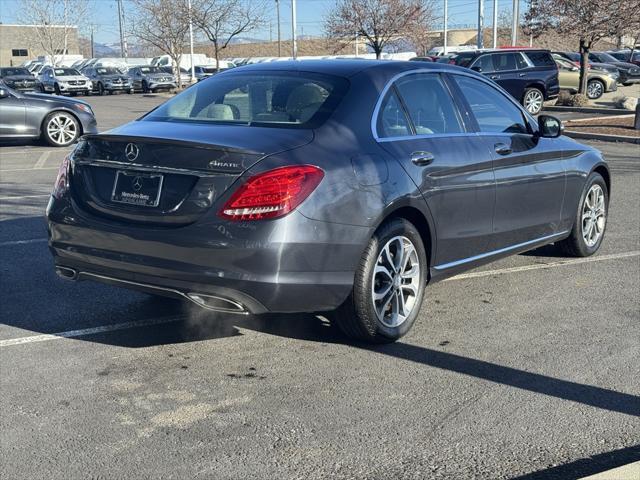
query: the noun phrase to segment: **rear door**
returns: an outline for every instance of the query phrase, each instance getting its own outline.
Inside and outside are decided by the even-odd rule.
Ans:
[[[490,77],[503,88],[513,97],[518,101],[521,100],[527,81],[526,64],[522,66],[522,59],[517,53],[511,52],[505,53],[495,53],[491,55],[493,60],[494,72]],[[519,63],[522,70],[518,68]]]
[[[14,96],[10,93],[8,97],[0,98],[0,136],[10,137],[15,136],[35,135],[34,129],[26,127],[26,110],[23,100]]]
[[[490,238],[495,197],[495,187],[491,153],[480,138],[470,132],[452,97],[446,78],[436,73],[412,73],[402,77],[388,90],[379,110],[377,121],[377,136],[381,146],[391,154],[408,174],[419,189],[434,220],[438,241],[432,267],[440,271],[455,266],[459,261],[485,252]]]
[[[496,199],[491,250],[506,249],[552,236],[557,233],[564,199],[565,185],[565,171],[561,151],[555,146],[561,142],[535,135],[527,117],[520,106],[498,89],[483,80],[457,74],[453,77],[477,124],[478,136],[493,153],[496,185]]]

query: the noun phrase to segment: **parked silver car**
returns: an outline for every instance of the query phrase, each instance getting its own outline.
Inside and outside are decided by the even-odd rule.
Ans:
[[[64,93],[68,93],[74,95],[81,93],[88,96],[93,87],[90,79],[74,69],[69,68],[49,67],[45,67],[41,72],[39,77],[43,92],[53,93],[60,95]]]
[[[97,92],[99,95],[112,94],[115,92],[123,92],[132,93],[132,88],[129,76],[123,73],[115,67],[87,67],[81,71],[86,76],[92,81],[93,87],[93,91]]]
[[[143,93],[154,92],[161,90],[169,90],[177,88],[176,83],[172,75],[162,71],[161,67],[144,65],[146,66],[137,66],[129,69],[128,74],[132,82],[132,87],[134,91],[142,91]]]

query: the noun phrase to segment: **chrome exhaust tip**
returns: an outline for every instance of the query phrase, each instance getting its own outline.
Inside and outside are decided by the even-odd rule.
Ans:
[[[56,266],[56,273],[59,277],[64,279],[73,281],[77,280],[78,276],[78,272],[74,269],[68,267]]]
[[[214,311],[226,313],[245,314],[249,313],[247,309],[241,304],[235,301],[221,297],[207,294],[193,293],[186,293],[186,297],[193,302],[202,307]]]

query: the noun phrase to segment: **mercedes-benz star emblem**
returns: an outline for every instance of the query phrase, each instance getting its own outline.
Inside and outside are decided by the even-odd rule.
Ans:
[[[132,162],[138,158],[139,154],[139,147],[136,145],[132,143],[128,143],[125,148],[125,155],[127,159],[128,160]]]
[[[140,176],[136,176],[132,182],[132,186],[135,191],[137,192],[142,188],[143,182],[142,178]]]

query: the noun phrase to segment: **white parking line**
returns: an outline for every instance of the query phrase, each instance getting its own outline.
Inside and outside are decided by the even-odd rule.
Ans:
[[[126,329],[164,324],[178,321],[187,317],[183,315],[181,316],[171,316],[149,319],[143,319],[129,322],[107,325],[84,329],[61,332],[53,334],[46,334],[24,337],[9,339],[0,341],[0,348],[8,346],[17,345],[55,340],[59,340],[65,338],[72,338]]]
[[[640,256],[640,251],[633,251],[615,254],[601,255],[583,258],[579,258],[568,260],[563,260],[541,264],[524,265],[516,267],[467,273],[458,275],[445,280],[448,281],[462,280],[472,278],[477,278],[512,273],[544,269],[588,263],[619,259],[631,257]]]
[[[0,247],[18,245],[47,242],[47,238],[37,238],[33,239],[23,240],[10,241],[0,242]]]
[[[38,160],[34,166],[34,169],[39,169],[43,168],[50,155],[51,151],[44,151],[40,156]]]
[[[58,167],[45,167],[39,168],[31,167],[33,168],[28,168],[8,169],[0,169],[0,173],[9,172],[30,171],[38,170],[40,171],[53,170],[57,170],[60,168]]]
[[[50,194],[37,194],[39,195],[35,195],[15,196],[10,196],[0,197],[0,200],[22,199],[27,198],[50,197]]]
[[[22,337],[4,340],[0,340],[0,348],[9,346],[79,337],[101,333],[132,328],[157,325],[179,321],[187,317],[185,316],[169,316],[151,319],[145,319],[134,321],[89,328],[56,333]],[[640,256],[640,251],[632,251],[615,254],[611,254],[578,259],[553,262],[545,264],[528,265],[517,267],[469,273],[456,276],[445,281],[450,281],[504,274],[533,270],[544,269],[588,263],[620,259]]]

